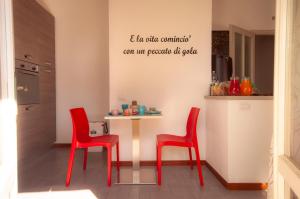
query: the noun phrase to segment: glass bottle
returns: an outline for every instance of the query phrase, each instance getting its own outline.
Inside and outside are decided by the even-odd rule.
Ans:
[[[239,78],[237,77],[231,77],[230,80],[229,95],[233,96],[237,96],[240,95],[240,87]]]
[[[216,72],[214,71],[212,71],[212,81],[210,85],[210,96],[214,96],[215,95],[214,88],[217,82],[216,77]]]
[[[252,85],[250,79],[248,77],[244,77],[243,79],[240,88],[241,86],[240,91],[241,89],[241,95],[246,96],[250,96],[252,93]]]

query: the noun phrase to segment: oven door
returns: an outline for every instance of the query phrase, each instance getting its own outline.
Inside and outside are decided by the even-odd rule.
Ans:
[[[16,83],[17,97],[17,101],[18,105],[37,104],[39,103],[39,77],[38,73],[24,70],[20,69],[16,69]]]

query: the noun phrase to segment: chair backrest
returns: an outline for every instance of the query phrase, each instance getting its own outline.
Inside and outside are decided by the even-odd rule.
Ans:
[[[70,109],[71,117],[72,117],[73,131],[73,141],[83,142],[89,139],[89,125],[87,116],[85,111],[84,108],[73,108],[75,109]]]
[[[192,107],[189,114],[186,126],[186,138],[190,141],[194,141],[192,140],[197,139],[197,125],[198,117],[200,110],[200,109],[196,107]]]

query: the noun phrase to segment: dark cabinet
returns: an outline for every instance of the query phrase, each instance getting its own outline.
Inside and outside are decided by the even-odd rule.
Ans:
[[[56,102],[55,104],[56,99],[55,88],[55,69],[52,67],[47,67],[41,66],[40,69],[40,104],[41,118],[43,118],[41,122],[43,126],[44,136],[48,138],[45,141],[46,143],[51,145],[55,142],[56,136],[55,131],[56,133]]]
[[[38,34],[35,28],[37,23],[36,19],[35,14],[32,10],[34,6],[34,1],[28,0],[30,1],[24,0],[14,0],[13,3],[14,30],[15,48],[15,57],[18,59],[35,63],[37,63],[38,57],[37,52],[38,54],[38,45],[36,39]]]
[[[36,11],[36,15],[38,16],[37,27],[38,36],[37,39],[37,45],[39,50],[37,54],[38,56],[38,63],[43,66],[54,67],[55,65],[55,28],[54,17],[46,11],[39,5],[38,4],[38,8]]]
[[[55,28],[54,17],[49,13],[40,5],[34,0],[13,0],[14,25],[15,47],[15,57],[20,60],[27,61],[41,65],[54,67],[55,63]]]
[[[45,152],[46,146],[44,140],[45,136],[43,133],[43,125],[40,121],[41,113],[41,109],[40,105],[18,105],[17,128],[18,156],[19,164],[21,165],[27,162],[30,162],[35,159],[41,154]]]
[[[37,64],[39,67],[38,85],[39,89],[39,104],[18,105],[17,123],[18,141],[18,153],[19,165],[35,160],[37,160],[40,155],[48,151],[55,141],[56,137],[56,114],[55,63],[55,24],[54,17],[49,13],[40,5],[34,0],[13,0],[14,26],[15,52],[15,58],[21,60]]]

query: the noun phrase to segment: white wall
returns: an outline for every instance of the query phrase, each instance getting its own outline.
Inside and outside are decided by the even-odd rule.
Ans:
[[[73,107],[84,106],[90,120],[102,120],[109,107],[109,85],[108,74],[109,70],[108,53],[108,0],[39,0],[55,17],[56,39],[56,68],[57,110],[57,143],[67,143],[71,142],[71,121],[69,113],[69,109]]]
[[[120,108],[121,103],[130,102],[134,99],[147,106],[154,106],[163,112],[163,119],[159,120],[141,120],[141,160],[155,160],[155,148],[156,134],[161,133],[172,133],[180,135],[185,134],[185,126],[187,117],[189,110],[192,106],[197,106],[201,108],[198,127],[198,136],[202,158],[205,159],[205,109],[204,96],[208,94],[208,86],[210,81],[211,53],[211,10],[212,4],[211,0],[176,0],[172,1],[164,0],[143,1],[135,0],[109,0],[109,38],[110,54],[109,58],[110,66],[110,108]],[[127,48],[160,48],[167,47],[174,48],[178,46],[185,48],[192,46],[198,49],[198,55],[190,55],[183,57],[179,55],[157,55],[148,57],[143,55],[123,55],[123,50]],[[120,152],[121,160],[131,160],[131,125],[130,121],[112,121],[111,126],[112,132],[117,132],[120,136]],[[154,35],[158,37],[165,36],[175,36],[192,35],[191,41],[185,44],[139,43],[130,43],[129,38],[131,34],[139,34],[143,36],[147,36]],[[169,148],[163,150],[163,159],[184,159],[188,157],[187,149]]]
[[[213,30],[228,30],[228,25],[231,24],[242,27],[242,28],[250,30],[275,30],[275,23],[272,17],[275,16],[275,0],[212,0],[213,4]]]

